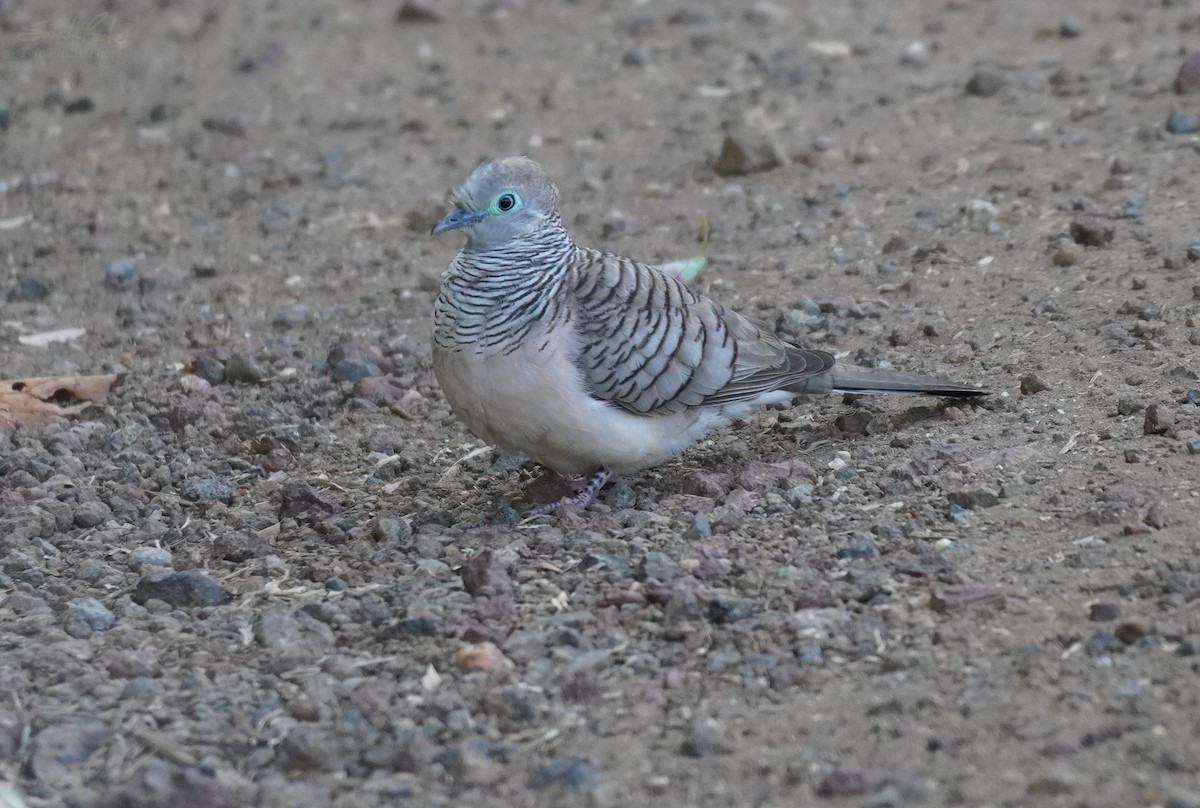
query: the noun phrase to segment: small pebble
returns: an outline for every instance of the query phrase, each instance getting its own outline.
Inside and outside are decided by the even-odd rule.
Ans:
[[[1196,436],[1189,439],[1187,443],[1187,451],[1193,455],[1200,455],[1200,436]]]
[[[16,286],[9,291],[7,298],[9,302],[38,302],[44,300],[50,294],[50,285],[45,279],[39,276],[23,276],[18,279]]]
[[[798,663],[802,665],[819,665],[823,660],[823,651],[820,645],[807,645],[799,647],[795,654]]]
[[[1094,622],[1109,622],[1117,620],[1120,615],[1120,608],[1116,603],[1101,602],[1090,605],[1088,619]]]
[[[948,493],[947,497],[950,502],[965,509],[970,510],[993,507],[999,504],[999,492],[986,487],[971,488]]]
[[[1089,638],[1085,644],[1085,651],[1089,656],[1096,657],[1106,655],[1124,649],[1124,643],[1113,634],[1105,631],[1098,631]]]
[[[722,673],[740,664],[743,660],[742,654],[735,650],[726,650],[724,651],[715,651],[709,654],[705,662],[705,669],[710,673]]]
[[[1119,415],[1126,416],[1134,415],[1140,412],[1144,409],[1144,405],[1140,400],[1133,396],[1122,396],[1118,398],[1117,407],[1117,411]]]
[[[639,579],[666,582],[678,577],[681,571],[678,563],[665,553],[658,551],[651,551],[646,553],[637,569]]]
[[[507,527],[517,526],[522,520],[521,513],[511,506],[505,505],[498,510],[492,521],[493,525]]]
[[[1174,134],[1189,134],[1200,131],[1200,116],[1187,114],[1173,109],[1170,112],[1166,121],[1165,127],[1168,132]]]
[[[985,70],[979,70],[969,79],[965,86],[965,90],[968,95],[980,97],[990,97],[996,95],[1003,87],[1005,83],[1004,77],[995,71]]]
[[[555,787],[570,791],[597,785],[604,780],[604,772],[597,768],[587,759],[573,756],[562,756],[545,761],[536,767],[529,777],[528,784],[530,788],[539,789]]]
[[[127,282],[133,279],[137,273],[138,267],[138,260],[133,257],[122,257],[113,261],[108,268],[106,275],[106,280],[109,285],[115,288],[123,288]]]
[[[1200,92],[1200,51],[1189,55],[1182,64],[1173,84],[1173,88],[1176,93],[1182,95],[1191,94]]]
[[[719,155],[711,167],[714,173],[722,177],[740,176],[753,173],[769,171],[785,164],[786,159],[775,144],[765,137],[756,137],[747,132],[735,135],[726,135],[722,142]]]
[[[697,723],[691,734],[683,743],[680,748],[680,753],[686,756],[696,758],[729,755],[735,751],[735,747],[728,737],[724,727],[717,721],[713,719],[707,719]]]
[[[196,502],[217,501],[229,504],[234,500],[238,490],[238,485],[230,479],[219,478],[193,478],[186,483],[182,491],[182,495],[185,499]]]
[[[1052,258],[1052,263],[1058,267],[1070,267],[1075,265],[1078,261],[1078,254],[1075,250],[1068,246],[1061,246],[1054,254]]]
[[[215,277],[218,273],[218,266],[214,258],[204,258],[194,262],[192,267],[193,275],[199,279],[209,279]]]
[[[111,736],[109,724],[97,718],[85,715],[76,715],[59,719],[40,728],[33,736],[25,766],[33,777],[42,783],[61,784],[71,775],[71,770],[77,768],[108,743]]]
[[[162,694],[163,687],[156,679],[146,676],[136,676],[128,680],[120,696],[121,700],[130,700],[145,704],[153,701]]]
[[[406,391],[392,382],[389,376],[367,375],[355,381],[352,391],[352,397],[371,402],[377,405],[382,405],[402,398]]]
[[[860,541],[843,547],[837,550],[836,557],[839,559],[851,560],[858,559],[864,559],[877,557],[879,553],[875,545],[869,541]]]
[[[725,625],[754,617],[754,605],[750,600],[736,599],[715,598],[708,603],[707,614],[709,620],[718,625]]]
[[[1028,373],[1021,377],[1020,384],[1020,390],[1023,395],[1031,395],[1051,389],[1038,373]]]
[[[340,382],[356,382],[366,377],[380,375],[381,371],[377,365],[357,359],[344,359],[333,365],[331,373],[333,380]]]
[[[139,572],[148,567],[170,568],[174,565],[171,552],[165,548],[153,546],[141,546],[131,550],[127,563],[130,571]]]
[[[683,537],[685,540],[694,541],[711,537],[711,528],[706,515],[702,512],[697,511],[692,516],[691,524],[685,532]]]
[[[224,378],[229,383],[256,384],[266,379],[269,374],[255,359],[243,353],[234,353],[224,365]]]
[[[273,325],[283,328],[293,328],[310,322],[314,319],[311,306],[303,303],[298,303],[287,307],[272,320]]]
[[[222,586],[206,573],[194,570],[180,572],[159,572],[146,575],[138,582],[132,595],[134,603],[143,604],[152,599],[162,601],[177,608],[202,607],[218,606],[226,600],[226,594]]]
[[[204,117],[201,121],[201,127],[206,130],[231,137],[244,137],[247,131],[245,125],[239,119],[229,116]]]
[[[627,578],[630,574],[630,566],[628,561],[621,555],[590,552],[585,555],[580,564],[581,569],[590,569],[597,568],[607,571],[610,580],[621,580]]]
[[[396,21],[401,24],[426,24],[439,23],[444,19],[438,8],[438,4],[429,0],[404,0],[396,14]]]
[[[374,521],[371,528],[371,537],[379,542],[393,543],[402,541],[411,535],[411,530],[407,522],[398,518],[389,516],[379,516]]]
[[[75,525],[81,528],[89,528],[96,527],[102,524],[112,515],[108,506],[97,500],[84,502],[77,506],[74,512],[73,520]]]
[[[225,369],[223,364],[214,356],[207,354],[199,354],[192,360],[193,371],[196,376],[206,381],[211,385],[220,385],[225,379]]]
[[[464,646],[457,651],[454,656],[454,662],[457,667],[464,672],[479,671],[490,673],[500,670],[508,670],[515,667],[513,662],[507,658],[493,642],[485,641]]]
[[[1106,245],[1113,240],[1115,233],[1113,226],[1093,217],[1080,217],[1071,222],[1069,230],[1072,238],[1076,243],[1085,246],[1098,247]]]
[[[107,671],[114,677],[128,679],[139,677],[156,678],[162,675],[162,669],[157,653],[152,646],[117,652],[109,658],[107,664]]]
[[[1144,434],[1150,435],[1155,434],[1164,434],[1171,429],[1175,422],[1174,414],[1168,406],[1157,402],[1147,407],[1143,427]]]
[[[974,515],[968,510],[956,504],[950,504],[948,511],[948,515],[951,520],[961,527],[970,527],[975,521]]]
[[[85,597],[69,606],[64,617],[63,626],[65,632],[72,637],[79,639],[86,639],[94,633],[107,631],[115,624],[116,620],[115,614],[95,598]]]
[[[626,509],[635,507],[638,501],[638,497],[636,491],[630,486],[626,484],[618,484],[611,487],[606,493],[602,501],[610,507],[616,510]]]
[[[1060,23],[1059,30],[1059,37],[1066,39],[1074,39],[1080,37],[1083,32],[1082,25],[1075,21],[1067,20]]]
[[[1117,625],[1113,633],[1118,640],[1127,645],[1131,645],[1135,643],[1143,637],[1150,633],[1150,629],[1145,624],[1132,620],[1127,620]]]
[[[79,114],[91,112],[95,107],[94,101],[89,96],[82,96],[68,102],[63,105],[63,112],[66,114]]]
[[[867,789],[866,779],[862,772],[853,770],[837,769],[824,777],[816,787],[817,797],[830,798],[860,796],[866,793]]]

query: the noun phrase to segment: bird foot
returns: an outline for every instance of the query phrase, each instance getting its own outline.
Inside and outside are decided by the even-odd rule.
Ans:
[[[527,520],[557,512],[564,509],[572,509],[581,510],[586,508],[594,502],[597,496],[612,475],[611,470],[602,468],[584,484],[577,494],[535,507],[529,513]]]

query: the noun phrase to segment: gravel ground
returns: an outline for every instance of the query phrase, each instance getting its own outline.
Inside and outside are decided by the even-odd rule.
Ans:
[[[1200,30],[1197,2],[904,0],[849,3],[497,0],[298,2],[3,0],[0,16],[0,376],[125,373],[124,383],[84,415],[0,434],[0,774],[31,807],[502,805],[1200,806],[1200,225],[1190,204],[1200,192],[1200,61],[1186,57]],[[528,152],[559,179],[566,221],[580,242],[659,262],[708,252],[705,291],[808,345],[829,347],[848,361],[944,374],[997,392],[975,406],[919,400],[815,401],[767,410],[663,466],[619,483],[592,510],[516,525],[513,512],[554,494],[537,469],[484,448],[452,418],[429,368],[429,310],[438,275],[459,244],[426,237],[452,187],[479,158]],[[84,327],[86,336],[40,349],[18,343],[20,334]]]

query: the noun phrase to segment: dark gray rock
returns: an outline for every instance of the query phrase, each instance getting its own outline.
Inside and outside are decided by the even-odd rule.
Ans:
[[[1150,435],[1157,434],[1165,434],[1174,426],[1175,418],[1173,411],[1166,404],[1157,403],[1147,406],[1143,427],[1144,434]]]
[[[879,553],[875,545],[869,541],[859,541],[839,548],[836,554],[837,558],[846,560],[865,559],[877,557]]]
[[[950,502],[962,508],[970,510],[977,510],[981,508],[993,507],[999,504],[999,494],[990,488],[978,487],[979,488],[965,489],[949,493],[947,497]]]
[[[709,601],[706,610],[708,619],[715,624],[722,625],[728,624],[751,618],[754,614],[753,601],[742,599],[729,599],[717,597]]]
[[[724,727],[721,723],[713,719],[708,719],[697,722],[688,738],[684,741],[680,748],[680,753],[689,757],[700,758],[714,756],[722,756],[732,754],[736,749],[734,743],[730,740]]]
[[[152,546],[143,546],[132,549],[126,563],[131,571],[139,572],[146,568],[171,568],[173,564],[173,558],[171,552],[164,548]]]
[[[135,603],[143,604],[152,599],[159,600],[177,608],[196,608],[217,606],[224,602],[227,596],[223,587],[206,573],[194,570],[180,572],[168,572],[154,573],[144,576],[135,587],[132,597]]]
[[[641,580],[649,580],[666,582],[678,577],[681,571],[677,562],[666,554],[659,551],[650,551],[645,554],[637,568],[637,577]]]
[[[193,361],[193,373],[213,385],[221,384],[225,379],[225,369],[223,364],[216,358],[208,354],[198,354]]]
[[[9,291],[7,298],[8,302],[39,302],[47,298],[50,293],[50,283],[40,276],[23,276],[18,279],[16,286]]]
[[[150,647],[116,652],[107,659],[106,669],[111,676],[124,679],[131,679],[140,677],[157,678],[162,675],[162,668],[156,651]]]
[[[443,18],[442,14],[438,9],[438,4],[425,0],[404,0],[397,12],[396,17],[397,22],[401,24],[429,24],[442,22]]]
[[[1176,93],[1182,95],[1200,93],[1200,52],[1190,54],[1184,61],[1173,83],[1173,88]]]
[[[604,773],[585,758],[570,756],[562,756],[545,761],[536,767],[529,777],[528,784],[531,788],[540,789],[555,787],[570,791],[591,787],[599,784],[604,778]]]
[[[1113,240],[1115,233],[1114,228],[1101,220],[1091,217],[1077,217],[1070,225],[1070,235],[1075,242],[1084,246],[1100,247],[1108,244]]]
[[[108,743],[110,736],[110,729],[107,723],[97,718],[88,716],[73,716],[48,725],[34,736],[28,765],[30,772],[36,779],[48,784],[60,783],[69,777],[69,770],[85,762],[96,752]]]
[[[1021,377],[1020,384],[1020,390],[1023,395],[1032,395],[1052,389],[1042,378],[1039,374],[1031,372]]]
[[[301,664],[306,660],[315,660],[335,644],[334,634],[330,627],[302,609],[278,607],[265,610],[254,624],[254,638],[265,648],[285,654],[292,663]]]
[[[706,515],[702,512],[698,511],[692,514],[691,523],[683,535],[684,540],[694,541],[704,539],[711,537],[711,528]]]
[[[196,502],[216,501],[228,504],[232,503],[238,491],[238,484],[226,478],[215,477],[213,478],[194,478],[187,481],[182,490],[182,495],[185,499]]]
[[[1167,132],[1174,134],[1190,134],[1200,131],[1200,116],[1187,114],[1173,108],[1169,113],[1165,125]]]
[[[97,808],[234,808],[240,803],[219,781],[214,771],[202,765],[187,767],[152,758],[140,767],[117,789],[106,794],[97,804]]]
[[[954,522],[961,527],[969,527],[974,524],[975,518],[971,511],[957,504],[951,503],[948,509],[948,517]]]
[[[97,500],[82,503],[75,508],[73,517],[74,525],[83,528],[92,528],[103,524],[111,515],[111,511],[107,505]]]
[[[138,270],[138,260],[133,257],[122,257],[113,261],[109,266],[106,273],[106,281],[111,288],[126,288],[136,275]]]
[[[63,623],[64,632],[77,639],[86,639],[94,633],[107,631],[116,623],[116,615],[95,598],[86,597],[70,605],[65,612]]]
[[[226,381],[237,384],[255,384],[264,380],[270,374],[252,357],[243,353],[233,353],[224,366],[224,376]]]
[[[997,72],[989,70],[980,70],[971,76],[965,86],[965,90],[968,95],[980,97],[991,97],[997,94],[1005,85],[1005,78]]]
[[[129,679],[120,696],[122,700],[134,701],[143,704],[148,704],[158,698],[163,693],[163,687],[156,679],[145,676],[136,676]]]
[[[626,509],[636,507],[638,500],[638,496],[635,490],[630,486],[626,484],[617,484],[609,489],[603,498],[603,502],[615,510]]]

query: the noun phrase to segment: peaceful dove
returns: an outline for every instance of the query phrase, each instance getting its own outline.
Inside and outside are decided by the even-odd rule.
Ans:
[[[591,504],[611,475],[635,472],[664,462],[712,430],[742,418],[758,407],[812,393],[923,394],[957,398],[981,396],[987,391],[922,375],[840,365],[831,353],[792,346],[765,327],[708,298],[654,266],[576,245],[561,223],[558,191],[539,164],[525,157],[512,157],[480,164],[451,195],[452,209],[433,227],[432,234],[463,230],[468,241],[444,271],[433,311],[433,368],[453,412],[478,437],[511,453],[522,453],[559,474],[590,477],[576,496],[539,506],[532,515]]]

